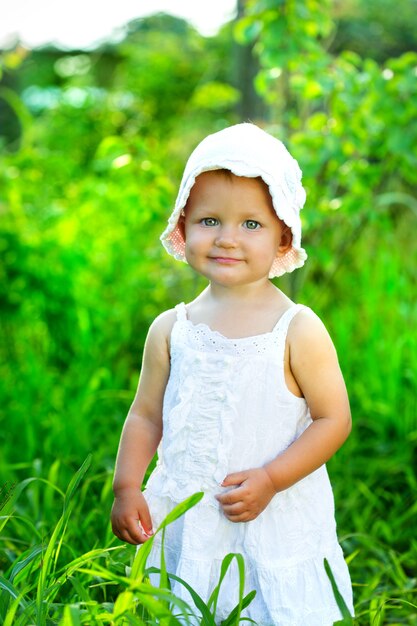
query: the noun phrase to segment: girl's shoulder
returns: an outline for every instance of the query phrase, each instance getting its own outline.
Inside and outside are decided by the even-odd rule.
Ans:
[[[177,319],[177,310],[173,308],[163,312],[156,317],[152,323],[149,329],[149,337],[155,337],[164,338],[168,340],[171,334],[172,329]]]
[[[171,335],[173,327],[178,318],[178,311],[176,308],[172,308],[163,312],[156,317],[150,326],[147,338],[147,344],[153,347],[163,347],[168,356],[170,353]]]
[[[292,319],[288,329],[287,342],[291,357],[292,362],[297,361],[304,363],[307,361],[313,362],[317,359],[328,357],[333,358],[336,356],[336,350],[330,335],[325,325],[319,316],[311,309],[307,307],[302,307]]]

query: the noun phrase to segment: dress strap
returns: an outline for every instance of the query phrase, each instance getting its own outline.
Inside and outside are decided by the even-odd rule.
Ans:
[[[182,322],[187,320],[187,313],[186,306],[184,302],[181,302],[175,306],[175,309],[177,313],[177,321]]]
[[[278,357],[283,365],[284,364],[284,360],[286,345],[286,341],[289,327],[292,320],[297,314],[300,311],[309,308],[301,304],[297,304],[290,307],[281,317],[273,330],[273,334],[276,338],[276,344]]]
[[[295,304],[285,311],[278,321],[273,330],[273,332],[278,332],[282,333],[284,337],[286,337],[288,330],[290,324],[292,320],[299,311],[308,308],[304,305],[300,304]]]

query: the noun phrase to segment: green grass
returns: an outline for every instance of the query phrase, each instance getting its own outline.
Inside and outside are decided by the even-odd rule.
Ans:
[[[108,518],[112,498],[109,488],[110,473],[99,472],[89,456],[65,489],[59,476],[59,462],[55,463],[48,477],[33,476],[18,484],[0,519],[1,540],[0,621],[6,625],[99,624],[180,624],[171,613],[192,614],[192,609],[172,594],[169,583],[174,577],[166,573],[163,562],[160,588],[151,587],[147,577],[146,559],[151,547],[152,539],[135,555],[133,547],[120,544],[110,533]],[[394,441],[385,451],[391,458],[382,475],[379,455],[370,454],[369,440],[362,436],[366,433],[356,433],[330,466],[338,508],[339,533],[353,579],[356,617],[353,623],[358,625],[417,624],[417,542],[415,535],[417,504],[414,497],[416,485],[409,458],[416,453],[417,437],[409,438],[400,449]],[[237,559],[240,575],[240,602],[224,626],[238,623],[240,611],[250,602],[251,596],[244,598],[244,563],[241,555],[229,555],[224,559],[219,585],[232,560]],[[206,604],[193,591],[194,601],[202,615],[201,625],[213,626],[219,586]],[[202,494],[197,494],[172,512],[157,531],[163,532],[165,527],[199,500]],[[349,470],[348,460],[352,456],[357,460]]]
[[[164,520],[151,539],[138,550],[129,568],[118,558],[126,551],[125,546],[92,549],[78,556],[72,549],[63,559],[71,516],[77,503],[76,492],[88,469],[91,461],[89,456],[71,480],[65,493],[61,493],[62,501],[62,513],[51,532],[33,545],[25,549],[13,560],[9,556],[18,540],[4,537],[4,555],[9,557],[10,563],[0,578],[1,599],[0,606],[0,620],[4,626],[33,624],[44,626],[48,624],[166,624],[179,625],[185,623],[196,624],[199,618],[191,607],[170,591],[170,580],[175,579],[189,590],[200,613],[202,626],[214,626],[218,596],[223,579],[232,561],[237,559],[239,575],[239,603],[224,622],[224,626],[238,624],[241,612],[250,602],[254,596],[254,591],[243,597],[245,576],[243,557],[238,554],[226,555],[222,565],[218,584],[206,604],[188,584],[178,577],[167,572],[162,550],[161,567],[148,569],[147,561],[155,536],[159,533],[164,534],[165,528],[201,500],[203,493],[197,493],[175,507]],[[18,524],[24,520],[10,513],[2,517],[2,526]],[[149,575],[152,571],[160,573],[160,584],[158,588],[149,583]],[[17,490],[22,494],[31,481],[26,481]],[[27,526],[34,531],[32,523],[26,518]],[[49,480],[46,485],[53,487]]]

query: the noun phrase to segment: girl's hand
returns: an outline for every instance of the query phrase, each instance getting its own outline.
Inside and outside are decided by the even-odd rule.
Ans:
[[[113,533],[120,539],[134,545],[141,544],[147,541],[153,534],[151,517],[147,503],[141,491],[137,488],[128,488],[117,491],[111,513],[111,520]]]
[[[229,520],[233,522],[246,522],[255,519],[266,507],[272,498],[276,493],[274,486],[267,472],[264,468],[258,468],[230,474],[223,480],[221,487],[237,486],[226,493],[215,496],[221,505],[224,513]]]

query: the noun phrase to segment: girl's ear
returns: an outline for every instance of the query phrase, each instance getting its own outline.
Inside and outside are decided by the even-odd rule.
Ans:
[[[281,240],[278,252],[279,257],[284,254],[291,248],[292,242],[292,233],[291,228],[282,222],[282,227]]]
[[[177,225],[178,225],[178,228],[185,242],[185,213],[184,209],[183,209],[180,214]]]

